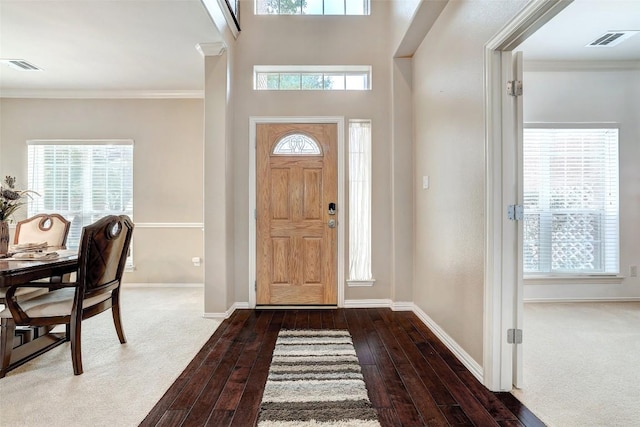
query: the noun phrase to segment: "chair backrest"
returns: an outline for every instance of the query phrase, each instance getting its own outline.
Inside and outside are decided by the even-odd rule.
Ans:
[[[68,234],[71,222],[67,220],[59,214],[39,214],[21,221],[17,222],[14,240],[14,244],[47,242],[48,246],[53,247],[65,248]]]
[[[94,223],[83,228],[79,252],[79,260],[78,281],[84,289],[85,297],[95,292],[108,291],[118,287],[122,277],[131,240],[134,224],[128,216],[124,215],[117,216],[111,215],[102,218]]]

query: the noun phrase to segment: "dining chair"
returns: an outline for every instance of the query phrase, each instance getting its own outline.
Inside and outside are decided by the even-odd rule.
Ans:
[[[127,215],[111,215],[103,218],[83,228],[79,252],[77,278],[77,282],[48,284],[34,282],[9,287],[6,296],[6,308],[0,312],[2,338],[0,340],[0,379],[4,376],[11,360],[12,343],[16,325],[25,326],[48,326],[65,324],[69,333],[67,337],[71,342],[71,355],[74,374],[79,375],[83,373],[81,350],[81,335],[82,321],[105,311],[111,309],[116,332],[121,344],[126,343],[120,315],[120,286],[133,231],[134,225]],[[43,287],[53,288],[48,293],[23,301],[18,301],[15,297],[16,291],[22,287]]]
[[[65,249],[70,226],[71,222],[66,220],[63,216],[55,213],[50,214],[38,214],[29,218],[17,222],[14,238],[14,245],[29,243],[33,243],[46,242],[48,246],[58,249]]]
[[[65,249],[71,222],[67,220],[62,216],[55,213],[49,214],[39,214],[17,222],[14,237],[14,245],[29,243],[37,243],[46,242],[48,247],[59,249]],[[22,288],[15,294],[19,299],[23,300],[37,296],[47,292],[47,289],[27,288]],[[5,289],[0,289],[0,304],[5,305]],[[62,277],[55,277],[46,282],[54,282],[61,281]]]

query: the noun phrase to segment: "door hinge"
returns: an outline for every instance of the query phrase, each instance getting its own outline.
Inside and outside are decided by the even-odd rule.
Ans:
[[[507,89],[507,95],[516,97],[518,96],[522,96],[523,92],[523,86],[522,81],[521,81],[512,80],[507,82],[506,91]]]
[[[507,343],[510,344],[522,344],[523,340],[523,331],[520,329],[508,329],[507,332]]]
[[[507,210],[507,216],[509,220],[519,221],[524,219],[524,209],[522,205],[508,205]]]
[[[258,292],[257,291],[257,281],[254,281],[254,291]]]
[[[254,209],[254,219],[257,219],[257,209]]]

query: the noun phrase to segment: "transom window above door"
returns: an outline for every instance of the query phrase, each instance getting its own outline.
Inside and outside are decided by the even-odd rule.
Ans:
[[[371,90],[371,65],[331,65],[327,66],[311,65],[300,66],[292,65],[273,66],[265,65],[255,65],[254,70],[254,90],[300,90],[304,91],[325,90],[337,91],[362,90]]]
[[[258,15],[370,15],[370,0],[255,0],[255,14]]]

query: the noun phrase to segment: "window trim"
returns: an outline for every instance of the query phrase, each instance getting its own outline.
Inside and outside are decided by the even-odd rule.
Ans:
[[[578,274],[568,273],[565,275],[558,274],[550,275],[523,275],[523,281],[524,285],[569,285],[592,284],[621,284],[625,279],[625,277],[618,274],[609,273],[591,274]]]
[[[134,139],[89,139],[85,140],[81,139],[35,139],[33,140],[27,140],[27,147],[32,145],[37,146],[66,145],[93,145],[97,146],[112,145],[129,145],[134,146]]]

